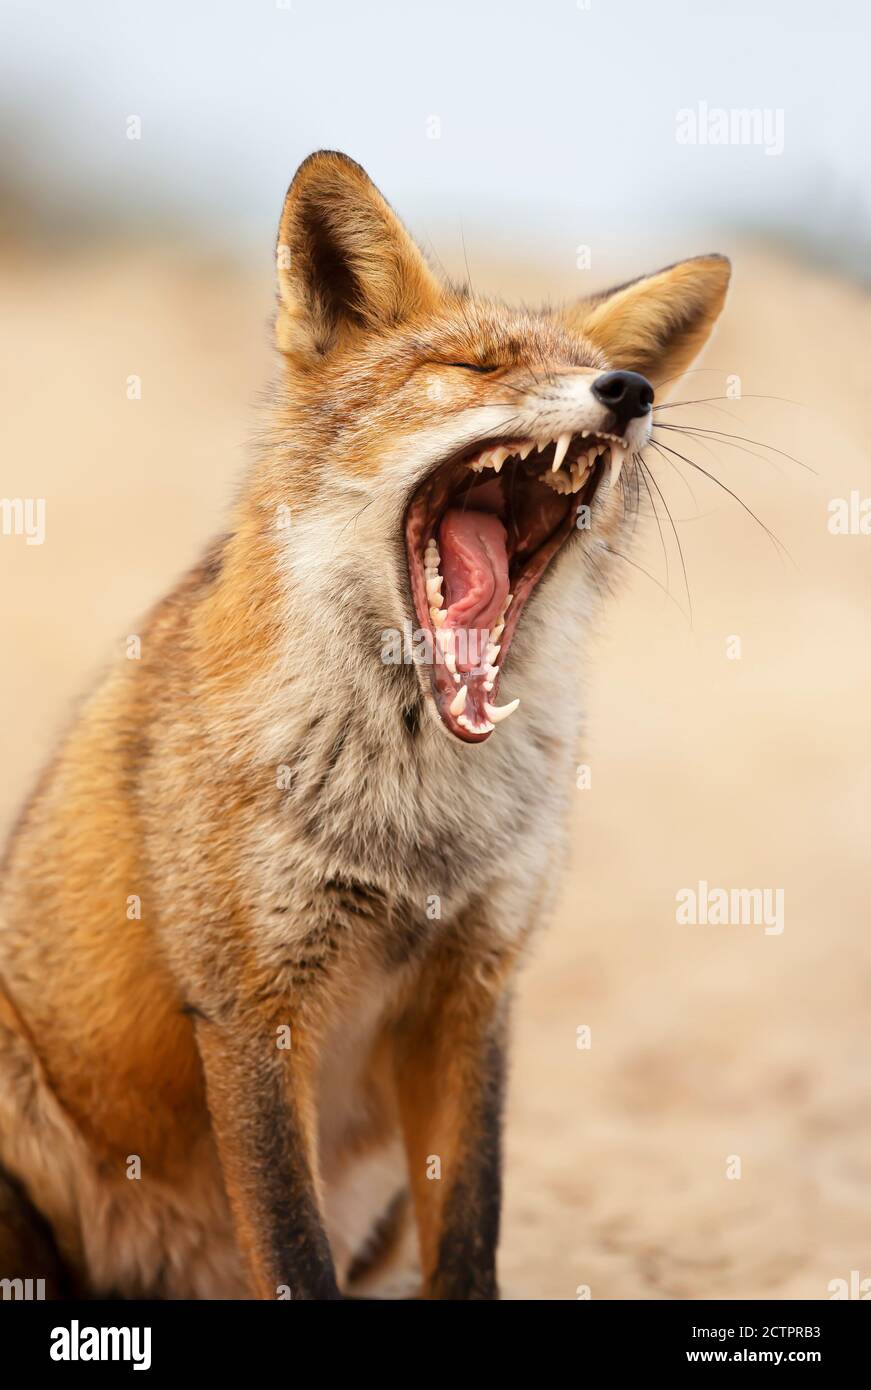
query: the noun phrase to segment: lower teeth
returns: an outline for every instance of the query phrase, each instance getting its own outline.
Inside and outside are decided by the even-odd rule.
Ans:
[[[562,468],[555,473],[551,472],[543,475],[541,481],[545,482],[556,492],[561,495],[574,495],[584,487],[601,455],[596,450],[591,448],[586,455],[582,455],[571,463],[569,472]],[[603,449],[600,453],[607,453],[608,449]]]
[[[474,734],[491,733],[498,722],[514,712],[520,702],[516,700],[507,706],[495,707],[484,704],[488,718],[481,724],[475,724],[464,712],[468,696],[468,684],[461,684],[461,675],[456,669],[456,658],[453,648],[453,630],[444,628],[447,610],[430,608],[435,640],[444,662],[458,688],[449,707],[450,712],[460,726]],[[483,665],[487,678],[482,684],[484,692],[491,694],[500,668],[495,664],[500,650],[498,640],[504,630],[507,613],[515,595],[508,593],[505,605],[488,637],[488,644]],[[435,590],[435,581],[441,589],[442,577],[439,571],[440,558],[436,542],[432,537],[428,542],[424,554],[424,569],[428,593]]]
[[[480,725],[474,725],[470,719],[464,715],[460,715],[457,720],[458,724],[465,728],[469,732],[477,734],[490,733],[496,726],[488,721]]]

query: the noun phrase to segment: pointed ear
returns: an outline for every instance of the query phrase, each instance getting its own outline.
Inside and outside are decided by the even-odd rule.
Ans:
[[[730,260],[717,254],[689,259],[579,305],[569,312],[571,329],[582,333],[604,352],[611,367],[636,371],[647,377],[656,387],[683,373],[707,341],[723,305],[731,271]]]
[[[324,355],[356,333],[377,331],[414,317],[438,302],[439,288],[416,245],[360,165],[339,152],[321,151],[307,158],[300,167],[287,193],[278,235],[277,258],[279,308],[276,326],[278,345],[287,355],[308,357]]]

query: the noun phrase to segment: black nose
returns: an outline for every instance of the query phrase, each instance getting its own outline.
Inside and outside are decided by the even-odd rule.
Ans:
[[[630,421],[650,412],[654,398],[654,389],[648,380],[640,374],[632,371],[612,371],[599,376],[592,384],[591,389],[596,398],[612,412],[618,433],[622,434]]]

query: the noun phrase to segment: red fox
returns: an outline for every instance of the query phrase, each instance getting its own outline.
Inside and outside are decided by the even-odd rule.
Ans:
[[[581,710],[578,677],[599,574],[627,523],[639,459],[650,437],[654,390],[683,372],[706,340],[725,300],[730,263],[719,255],[700,256],[559,310],[518,311],[438,280],[390,207],[357,163],[323,151],[302,163],[287,193],[278,235],[276,339],[280,367],[264,431],[227,531],[144,622],[135,659],[121,658],[84,704],[20,816],[5,855],[0,903],[0,1277],[45,1278],[53,1296],[333,1299],[386,1288],[404,1260],[417,1268],[414,1297],[494,1300],[500,1212],[500,1132],[513,982],[530,936],[545,919],[559,881]]]

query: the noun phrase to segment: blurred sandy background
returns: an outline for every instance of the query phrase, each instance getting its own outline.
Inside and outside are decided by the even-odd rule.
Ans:
[[[722,478],[773,531],[792,558],[785,561],[740,506],[685,466],[651,460],[677,523],[692,600],[692,622],[674,535],[663,520],[667,564],[653,518],[642,519],[634,561],[606,609],[590,663],[587,752],[593,787],[576,793],[572,860],[555,927],[539,938],[522,985],[513,1053],[502,1274],[506,1297],[572,1299],[587,1284],[594,1298],[827,1297],[829,1280],[871,1277],[871,941],[868,929],[868,807],[871,802],[871,538],[828,533],[828,500],[871,491],[866,435],[869,305],[849,255],[795,233],[795,190],[764,160],[772,190],[742,224],[673,202],[672,224],[647,231],[640,217],[583,277],[572,266],[578,223],[569,212],[551,228],[509,227],[484,197],[461,246],[458,215],[435,225],[419,196],[419,168],[379,181],[418,234],[456,274],[469,258],[476,287],[527,300],[575,295],[694,251],[725,250],[735,259],[735,284],[716,341],[672,399],[722,397],[728,375],[740,376],[743,398],[667,412],[670,424],[685,421],[770,443],[816,470],[760,447],[678,440],[676,447]],[[215,236],[232,222],[161,183],[157,164],[137,173],[138,198],[175,199],[191,218],[126,219],[131,179],[94,154],[68,237],[53,215],[52,177],[13,120],[0,262],[3,495],[46,498],[46,544],[0,536],[3,649],[0,813],[4,829],[83,691],[144,610],[191,561],[222,519],[256,421],[256,397],[270,376],[271,242],[285,183],[298,159],[317,144],[337,143],[367,163],[367,143],[398,158],[388,136],[349,116],[343,128],[306,118],[296,131],[264,134],[278,168],[259,180],[255,235]],[[767,937],[760,926],[676,926],[674,893],[703,879],[717,886],[784,888],[785,932]],[[112,116],[147,105],[162,81],[154,67]],[[232,157],[237,166],[262,142],[241,124]],[[530,144],[551,134],[546,112],[526,116]],[[213,103],[227,105],[220,66],[206,81]],[[176,167],[168,145],[163,164],[184,184],[184,138]],[[461,174],[446,156],[439,177],[447,189]],[[524,193],[503,180],[504,204],[524,204]],[[727,660],[727,637],[741,637],[742,659]],[[741,1157],[741,1180],[726,1179],[728,1156]],[[141,377],[142,400],[127,400],[126,381]],[[592,1048],[577,1050],[576,1030],[591,1027]],[[721,174],[709,163],[697,165],[713,187]]]

